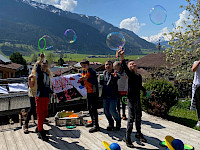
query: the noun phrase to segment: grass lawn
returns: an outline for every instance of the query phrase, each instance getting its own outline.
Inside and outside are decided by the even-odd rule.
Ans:
[[[190,104],[190,99],[189,101],[188,99],[183,101],[179,100],[178,104],[177,104],[170,109],[169,116],[168,115],[167,119],[172,121],[186,126],[200,131],[200,129],[196,128],[196,126],[195,126],[197,122],[197,116],[196,112],[192,111],[189,110]]]
[[[68,57],[66,58],[62,58],[66,61],[69,60],[70,58],[70,60],[79,62],[83,59],[87,59],[92,62],[98,62],[105,63],[105,61],[110,60],[116,60],[115,55],[111,55],[110,54],[111,58],[86,58],[90,55],[88,54],[66,54],[64,55]],[[144,56],[145,55],[129,55],[125,57],[128,59],[135,60],[140,58]],[[93,55],[97,57],[98,56],[106,56],[104,55]],[[60,58],[58,57],[55,59],[57,60]]]
[[[79,62],[83,59],[87,59],[92,62],[98,62],[105,63],[105,61],[110,60],[116,60],[115,55],[109,55],[113,58],[86,58],[90,55],[88,54],[72,54],[68,53],[70,54],[64,54],[63,58],[64,60],[65,61],[70,60]],[[128,59],[132,60],[136,60],[144,56],[145,55],[126,55],[128,56],[124,56]],[[31,60],[31,58],[33,54],[30,56],[23,56],[26,60],[28,62],[32,61]],[[56,63],[60,57],[59,55],[54,55],[53,59]],[[52,51],[47,51],[46,50],[45,55],[48,55],[48,53],[52,53]],[[106,56],[104,55],[94,55],[97,56]],[[36,52],[36,55],[39,55],[39,52]],[[115,57],[112,57],[113,56]]]

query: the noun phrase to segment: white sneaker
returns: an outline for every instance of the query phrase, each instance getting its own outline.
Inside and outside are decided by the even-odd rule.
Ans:
[[[196,125],[197,128],[200,128],[200,121],[198,121]]]

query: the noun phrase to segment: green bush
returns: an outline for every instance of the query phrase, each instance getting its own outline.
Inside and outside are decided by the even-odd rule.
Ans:
[[[168,113],[170,108],[175,105],[178,101],[177,98],[178,94],[178,90],[177,89],[172,83],[167,80],[159,79],[154,79],[147,81],[144,85],[144,86],[146,90],[151,92],[150,97],[148,98],[143,96],[144,92],[142,95],[142,99],[141,97],[143,110],[151,114],[158,116],[166,116]]]

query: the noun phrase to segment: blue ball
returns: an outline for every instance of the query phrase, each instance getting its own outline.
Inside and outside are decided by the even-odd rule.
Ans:
[[[112,143],[109,147],[111,150],[121,150],[120,146],[116,143]]]
[[[184,145],[182,141],[178,139],[176,139],[172,141],[172,145],[175,150],[184,150]]]

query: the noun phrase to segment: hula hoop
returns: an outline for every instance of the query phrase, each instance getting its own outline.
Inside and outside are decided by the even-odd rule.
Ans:
[[[123,96],[122,98],[122,102],[125,104],[129,104],[127,102],[126,103],[124,99],[127,99],[127,96]]]
[[[194,150],[194,147],[190,145],[184,144],[184,150]],[[167,145],[165,141],[161,141],[159,144],[164,147],[167,147]]]
[[[43,51],[46,47],[46,39],[43,37],[39,39],[38,44],[38,48],[43,54]],[[45,43],[43,48],[40,47],[40,44],[41,40],[44,40]]]
[[[77,127],[74,125],[70,125],[72,126],[66,126],[67,129],[72,129]]]

